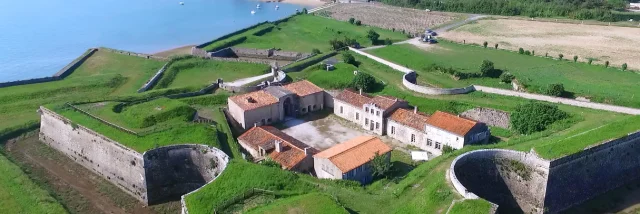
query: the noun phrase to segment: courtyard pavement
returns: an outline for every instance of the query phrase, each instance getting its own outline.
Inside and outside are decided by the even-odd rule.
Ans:
[[[301,118],[287,118],[285,122],[280,125],[280,129],[287,134],[319,150],[325,150],[332,146],[356,137],[364,135],[371,135],[355,127],[345,124],[333,115],[329,115],[321,113],[318,114],[314,113],[314,115]]]

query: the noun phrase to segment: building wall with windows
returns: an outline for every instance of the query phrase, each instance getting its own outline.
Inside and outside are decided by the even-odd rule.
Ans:
[[[246,129],[250,128],[254,126],[258,126],[267,125],[279,121],[283,119],[284,115],[282,104],[278,103],[276,104],[270,105],[250,110],[244,112],[244,120],[239,122],[244,123],[244,128]]]
[[[329,159],[324,158],[320,158],[314,157],[314,167],[317,177],[323,179],[342,179],[343,174],[338,167],[333,164]]]
[[[364,113],[361,108],[358,108],[350,104],[344,102],[340,100],[334,99],[334,114],[340,117],[348,120],[355,123],[360,124],[364,124],[364,120],[363,115]]]
[[[299,113],[301,114],[305,114],[310,112],[317,111],[324,109],[324,92],[320,92],[302,97],[300,97],[299,102]]]
[[[436,155],[440,155],[442,153],[441,149],[436,149],[434,140],[428,141],[427,133],[423,131],[401,124],[395,121],[389,119],[387,122],[387,130],[386,132],[388,136],[401,142],[405,144],[414,146],[426,151],[430,152]]]
[[[372,104],[366,104],[362,107],[364,108],[363,117],[365,122],[363,124],[362,122],[362,127],[366,130],[372,131],[373,132],[379,135],[384,135],[385,131],[384,132],[385,122],[384,115],[385,111],[382,109]]]
[[[434,147],[439,148],[441,150],[444,145],[447,145],[455,149],[459,149],[463,148],[465,140],[463,136],[460,136],[444,130],[432,126],[426,125],[425,130],[428,136],[428,138],[433,140],[434,142]]]

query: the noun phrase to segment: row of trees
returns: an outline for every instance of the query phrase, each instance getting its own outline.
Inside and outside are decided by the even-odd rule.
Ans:
[[[515,16],[542,17],[566,17],[576,19],[593,19],[603,21],[621,21],[625,20],[626,16],[620,16],[611,10],[623,11],[628,2],[625,0],[449,0],[445,1],[423,0],[381,0],[385,3],[398,6],[444,11],[457,12]]]

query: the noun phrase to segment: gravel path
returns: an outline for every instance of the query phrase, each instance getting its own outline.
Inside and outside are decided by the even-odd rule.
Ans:
[[[225,83],[226,85],[235,86],[242,86],[246,84],[254,82],[262,79],[266,79],[273,76],[271,73],[247,78],[240,79],[232,82]]]

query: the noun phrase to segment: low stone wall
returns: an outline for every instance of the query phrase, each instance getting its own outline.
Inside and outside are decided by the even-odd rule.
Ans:
[[[229,161],[229,157],[223,152],[216,148],[204,145],[175,145],[158,148],[148,151],[143,154],[148,198],[149,204],[154,204],[179,198],[183,195],[199,188],[216,178],[226,167]]]
[[[98,48],[101,50],[117,53],[125,55],[134,56],[140,57],[148,59],[165,60],[169,59],[165,57],[155,56],[155,55],[139,53],[121,50],[114,49],[102,47]]]
[[[424,94],[433,95],[443,95],[462,94],[469,93],[475,91],[474,86],[470,86],[463,88],[437,88],[433,87],[421,86],[416,84],[416,80],[417,74],[413,71],[410,72],[403,75],[403,85],[407,88],[413,91]]]
[[[206,57],[211,58],[228,58],[232,59],[243,58],[250,61],[254,59],[258,62],[263,62],[265,61],[269,63],[279,60],[284,61],[294,61],[305,58],[313,54],[307,53],[295,52],[275,50],[276,49],[259,49],[249,48],[229,47],[213,52],[209,52],[205,54]],[[193,51],[192,49],[192,53],[201,53],[201,51]]]
[[[87,59],[99,49],[91,48],[68,64],[52,76],[50,77],[37,78],[26,80],[22,80],[0,83],[0,88],[14,86],[30,84],[40,83],[60,80],[64,78],[70,74],[78,67]]]
[[[166,63],[155,75],[140,88],[140,89],[136,92],[141,93],[148,90],[161,78],[163,74],[166,70],[169,64],[170,63]]]
[[[487,108],[474,108],[463,112],[460,116],[481,122],[491,126],[495,126],[507,129],[511,128],[510,127],[510,114],[507,112],[499,110]]]

